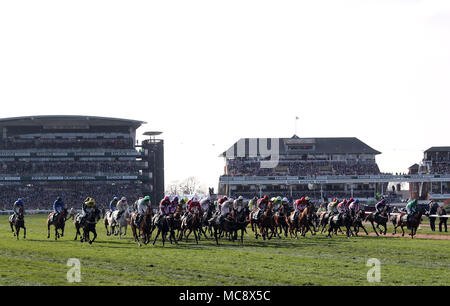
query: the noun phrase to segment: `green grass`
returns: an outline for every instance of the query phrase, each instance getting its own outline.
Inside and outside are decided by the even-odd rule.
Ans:
[[[7,216],[0,216],[0,285],[190,285],[409,285],[450,285],[450,240],[417,239],[368,236],[348,238],[342,236],[327,238],[323,235],[312,236],[308,233],[306,238],[292,239],[273,239],[269,241],[256,240],[250,230],[244,241],[244,246],[223,240],[219,247],[211,240],[202,240],[197,246],[192,239],[187,243],[182,241],[178,246],[167,244],[164,248],[158,239],[156,246],[147,245],[140,248],[131,240],[131,230],[124,240],[117,237],[107,237],[101,221],[97,227],[99,233],[98,240],[91,245],[74,241],[75,231],[72,222],[67,223],[65,237],[57,241],[47,238],[45,216],[26,216],[27,238],[17,241],[10,231]],[[365,276],[370,268],[365,265],[368,258],[378,258],[381,262],[381,283],[368,283]],[[70,268],[66,265],[68,258],[78,258],[81,262],[81,283],[67,283],[66,274]]]

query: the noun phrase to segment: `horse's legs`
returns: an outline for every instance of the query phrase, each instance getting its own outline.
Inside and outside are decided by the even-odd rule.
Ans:
[[[370,221],[375,232],[378,237],[379,235],[376,229],[372,220],[370,220]]]
[[[46,238],[50,238],[50,225],[48,222],[47,226],[48,224],[48,237]]]
[[[197,230],[195,229],[193,230],[196,243],[198,244],[198,242],[199,238],[197,234]]]
[[[95,228],[94,228],[92,232],[94,235],[93,239],[88,242],[91,244],[95,241],[95,240],[97,236],[97,234]]]
[[[80,234],[79,227],[76,227],[76,235],[74,239],[75,240],[77,240],[78,235]]]
[[[155,245],[156,240],[160,233],[161,232],[159,228],[158,227],[158,231],[153,242],[153,245]]]

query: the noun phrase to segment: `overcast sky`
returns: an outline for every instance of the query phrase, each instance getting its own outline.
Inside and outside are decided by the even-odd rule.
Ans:
[[[138,130],[138,134],[151,130],[164,131],[166,183],[193,175],[206,185],[217,188],[218,178],[223,171],[223,159],[216,157],[241,137],[291,137],[294,133],[295,116],[299,116],[298,133],[299,137],[356,137],[382,153],[376,158],[382,172],[406,172],[409,166],[421,160],[424,150],[432,146],[450,145],[449,127],[450,69],[450,1],[419,0],[293,1],[232,1],[111,1],[0,1],[0,89],[1,117],[58,114],[107,116],[141,120],[148,123]]]

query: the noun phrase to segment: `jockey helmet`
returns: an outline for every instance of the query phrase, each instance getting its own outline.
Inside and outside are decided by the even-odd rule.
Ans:
[[[85,203],[83,204],[89,205],[93,205],[91,206],[95,205],[95,201],[94,199],[89,197]]]
[[[62,200],[61,196],[60,198],[59,196],[57,199],[58,202],[61,202]]]
[[[127,200],[125,196],[124,195],[121,199],[122,201],[126,201]]]
[[[310,200],[308,196],[306,198],[305,196],[305,201],[309,202],[308,201]]]
[[[353,203],[359,203],[359,200],[357,199],[353,201],[355,202]]]
[[[279,196],[275,199],[279,202],[283,201],[282,200],[281,196]]]
[[[144,201],[150,201],[150,197],[148,195],[144,197]]]
[[[179,200],[177,196],[175,196],[173,200],[173,202],[178,202]]]
[[[243,196],[239,196],[237,199],[238,201],[242,201],[243,200]]]
[[[299,201],[304,202],[305,200],[305,198],[303,197],[299,199],[301,200]]]
[[[16,202],[16,203],[21,204],[23,204],[23,202],[22,198],[19,198]]]
[[[180,204],[185,204],[185,200],[186,199],[182,198],[181,197]]]
[[[275,202],[277,199],[274,197],[273,196],[270,200],[271,202]]]
[[[287,197],[284,197],[282,200],[282,202],[286,202],[287,204],[288,200]]]
[[[116,197],[113,198],[114,201],[118,201],[118,198]]]
[[[164,199],[164,201],[170,201],[170,200],[169,196],[165,196]]]

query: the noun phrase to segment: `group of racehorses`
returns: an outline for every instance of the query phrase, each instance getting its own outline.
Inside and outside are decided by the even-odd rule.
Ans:
[[[175,213],[163,216],[155,212],[149,207],[138,223],[138,214],[130,208],[121,213],[117,210],[113,212],[108,211],[103,218],[107,235],[126,235],[127,225],[131,226],[134,240],[139,245],[151,243],[152,235],[156,230],[153,245],[160,235],[164,246],[168,234],[170,243],[178,244],[183,238],[187,241],[189,236],[193,234],[196,244],[203,237],[213,237],[218,245],[220,238],[225,237],[232,241],[239,240],[243,245],[243,238],[249,223],[256,239],[260,236],[265,240],[274,237],[280,238],[283,233],[285,237],[298,238],[298,234],[304,237],[308,231],[314,236],[318,232],[322,233],[327,230],[329,237],[339,232],[344,233],[341,228],[345,228],[346,237],[357,236],[361,228],[368,235],[367,231],[363,224],[364,220],[370,222],[376,235],[382,234],[386,235],[388,221],[392,222],[395,234],[400,226],[403,237],[405,233],[404,226],[408,227],[412,231],[409,235],[413,238],[421,221],[421,217],[425,213],[424,208],[420,210],[407,221],[405,214],[390,214],[388,207],[379,213],[372,212],[367,215],[363,209],[356,212],[346,211],[339,213],[331,213],[319,210],[310,202],[302,211],[295,213],[289,205],[281,205],[275,212],[271,201],[266,208],[257,218],[258,210],[250,211],[248,207],[234,209],[225,217],[216,214],[214,204],[210,203],[207,210],[186,214],[182,206],[178,205]],[[96,225],[101,217],[101,211],[97,208],[88,211],[83,221],[79,218],[81,213],[76,214],[72,208],[69,212],[65,207],[62,212],[57,214],[53,212],[47,217],[48,238],[50,238],[50,226],[54,226],[56,240],[64,235],[65,222],[73,217],[76,230],[75,241],[80,235],[80,241],[92,243],[97,238]],[[9,221],[13,234],[19,239],[20,228],[24,229],[24,238],[26,238],[26,232],[23,209],[20,209],[16,217],[10,216]],[[90,233],[94,235],[90,239]]]

